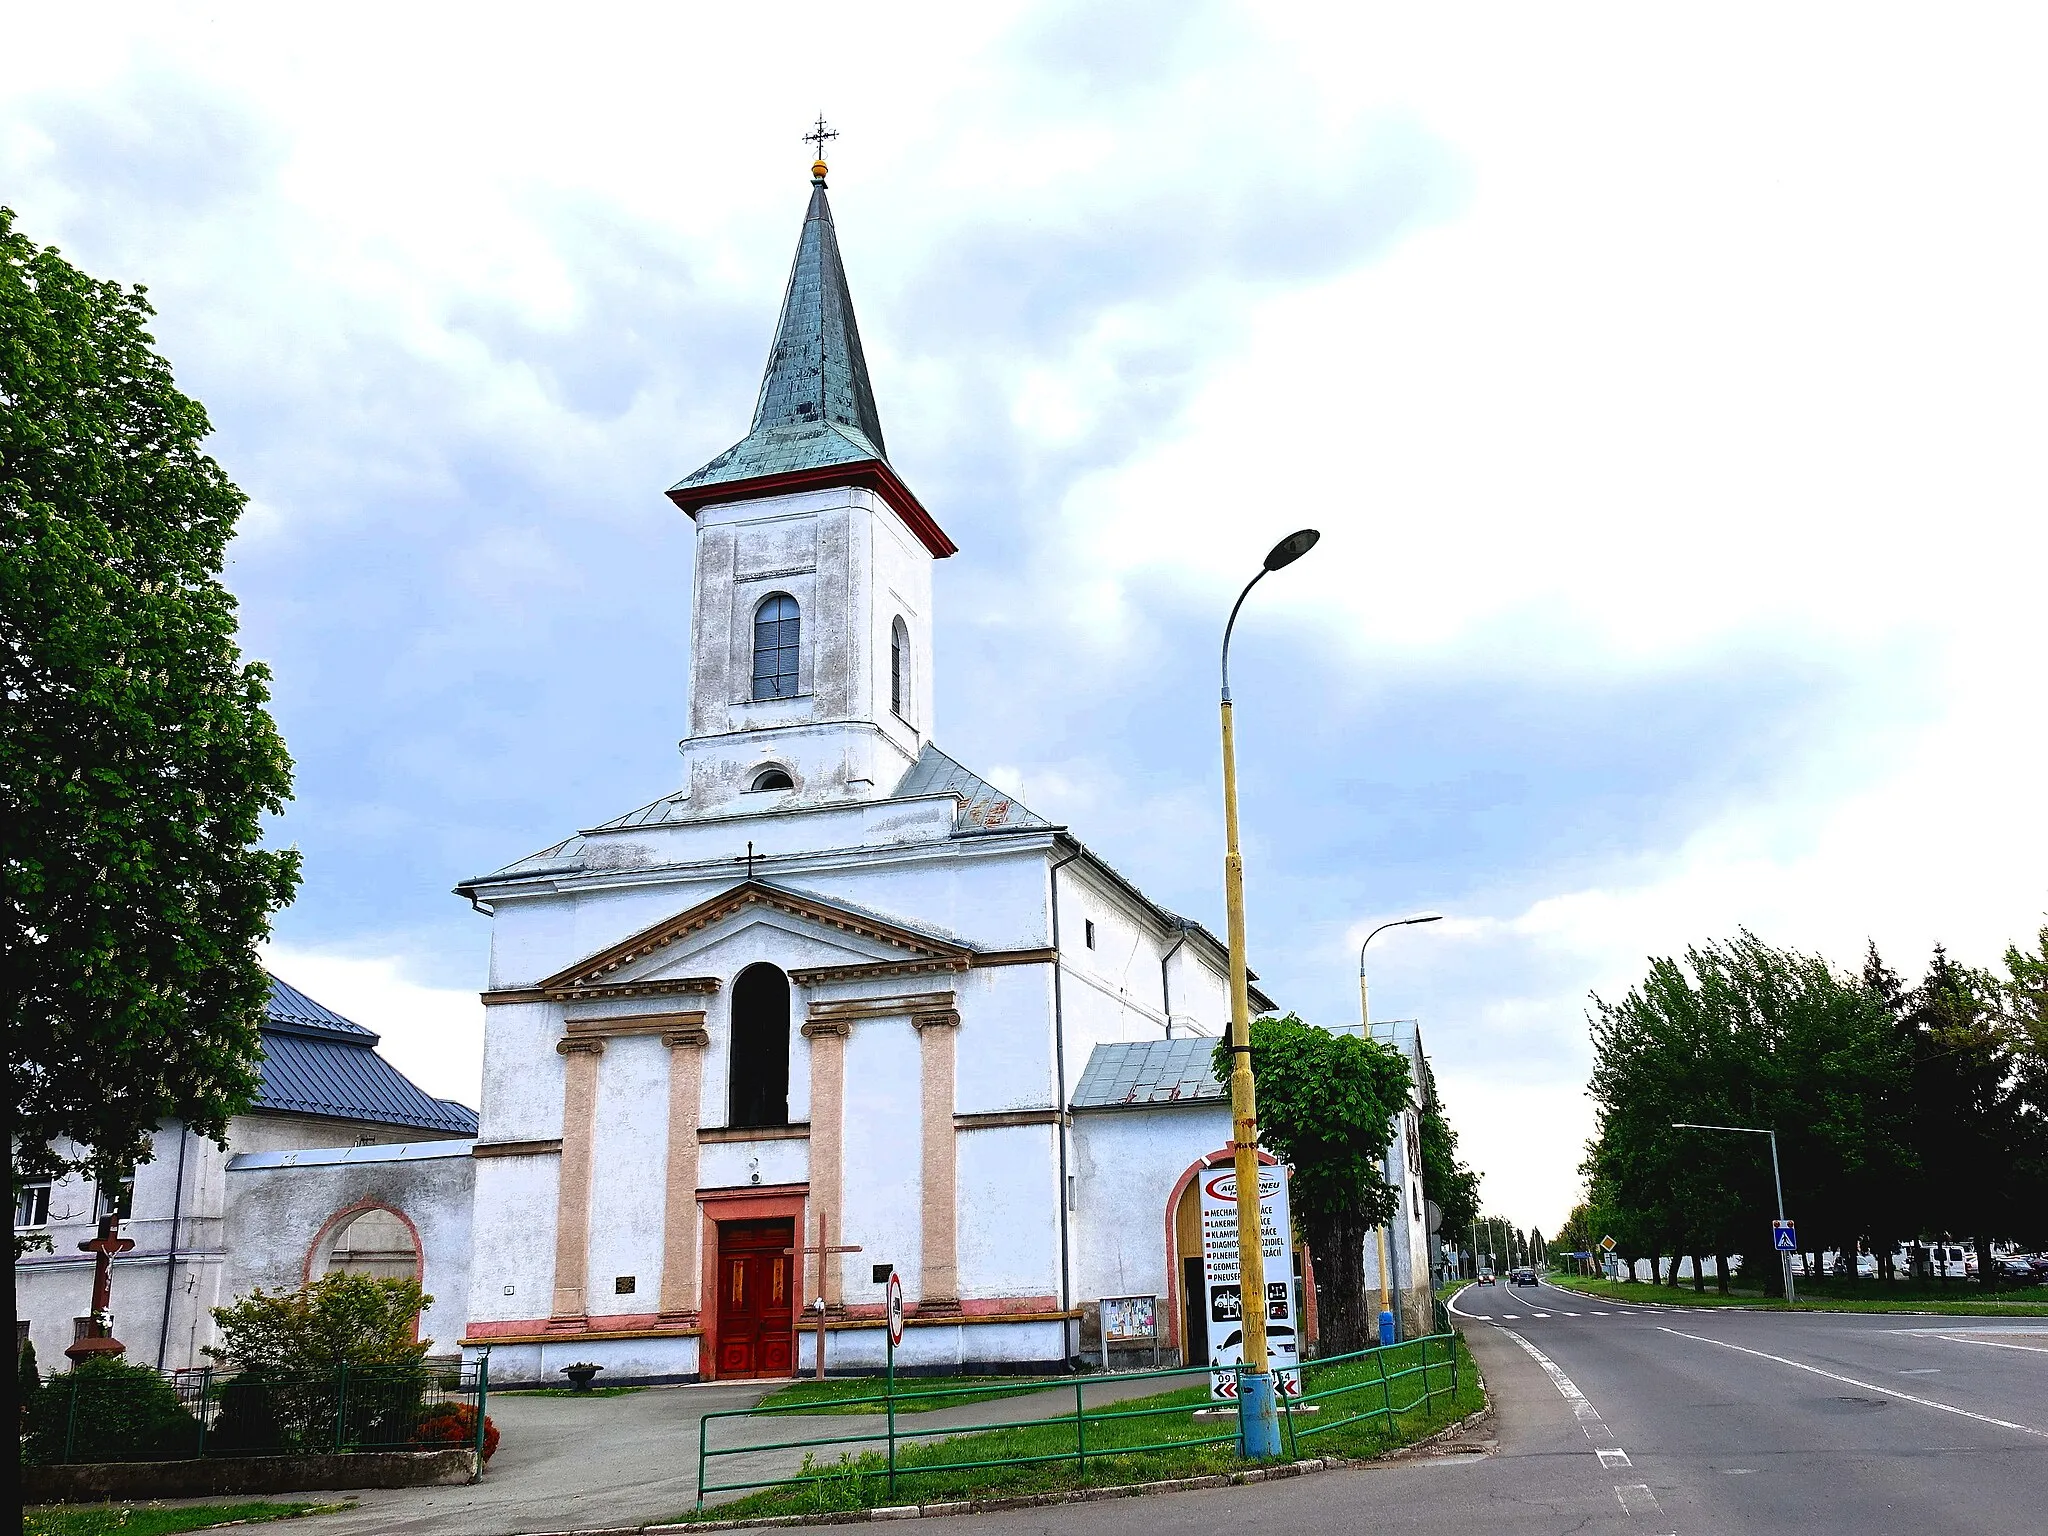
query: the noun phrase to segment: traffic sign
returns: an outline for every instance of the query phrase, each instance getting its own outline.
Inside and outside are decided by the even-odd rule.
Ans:
[[[1772,1224],[1773,1244],[1776,1251],[1784,1253],[1794,1253],[1798,1251],[1798,1246],[1795,1223],[1789,1220],[1774,1220]]]
[[[892,1271],[887,1282],[886,1293],[886,1310],[889,1338],[892,1348],[901,1343],[904,1327],[904,1314],[903,1291],[900,1275]]]
[[[1602,1251],[1609,1253],[1614,1252],[1618,1246],[1617,1241],[1609,1234],[1603,1237],[1598,1245]]]

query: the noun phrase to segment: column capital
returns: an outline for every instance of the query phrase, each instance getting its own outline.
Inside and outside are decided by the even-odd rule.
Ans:
[[[823,1036],[827,1036],[845,1039],[850,1037],[851,1029],[850,1021],[837,1019],[810,1019],[801,1027],[800,1035],[807,1040]]]
[[[575,1054],[601,1055],[604,1050],[604,1038],[596,1036],[572,1036],[558,1040],[555,1047],[558,1053],[566,1057]]]
[[[912,1021],[915,1028],[921,1032],[929,1028],[958,1028],[962,1022],[958,1011],[946,1010],[927,1012],[913,1015]]]
[[[666,1031],[661,1036],[663,1044],[672,1050],[680,1048],[703,1048],[709,1046],[709,1035],[707,1030],[699,1024]]]

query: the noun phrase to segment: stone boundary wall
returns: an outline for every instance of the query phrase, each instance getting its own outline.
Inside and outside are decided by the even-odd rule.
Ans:
[[[54,1503],[277,1493],[333,1489],[460,1485],[476,1481],[479,1471],[473,1450],[450,1449],[424,1452],[381,1452],[338,1455],[207,1458],[169,1462],[93,1463],[23,1467],[23,1496],[30,1503]]]

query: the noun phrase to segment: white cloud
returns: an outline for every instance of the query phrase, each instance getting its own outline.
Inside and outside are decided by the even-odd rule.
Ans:
[[[382,1036],[378,1049],[397,1068],[432,1095],[480,1107],[484,1011],[476,991],[427,986],[409,978],[407,962],[394,956],[356,955],[272,943],[263,948],[264,965],[276,975],[323,1004]]]

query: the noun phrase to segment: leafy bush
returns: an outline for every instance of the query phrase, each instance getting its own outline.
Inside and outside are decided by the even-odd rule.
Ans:
[[[416,1338],[416,1317],[432,1300],[413,1279],[381,1279],[358,1274],[334,1273],[295,1291],[271,1293],[258,1288],[229,1306],[212,1310],[223,1342],[205,1351],[214,1360],[246,1370],[259,1369],[298,1375],[330,1375],[337,1366],[419,1367],[431,1345]]]
[[[444,1445],[467,1448],[475,1444],[476,1408],[468,1403],[444,1403],[431,1409],[420,1419],[416,1431],[416,1440],[425,1445]],[[486,1414],[484,1421],[483,1457],[487,1463],[498,1446],[500,1436],[493,1420]]]
[[[37,1462],[112,1462],[172,1459],[194,1455],[198,1446],[199,1423],[180,1400],[177,1390],[154,1369],[127,1364],[116,1358],[97,1356],[84,1359],[67,1372],[53,1374],[28,1404],[25,1458]]]

